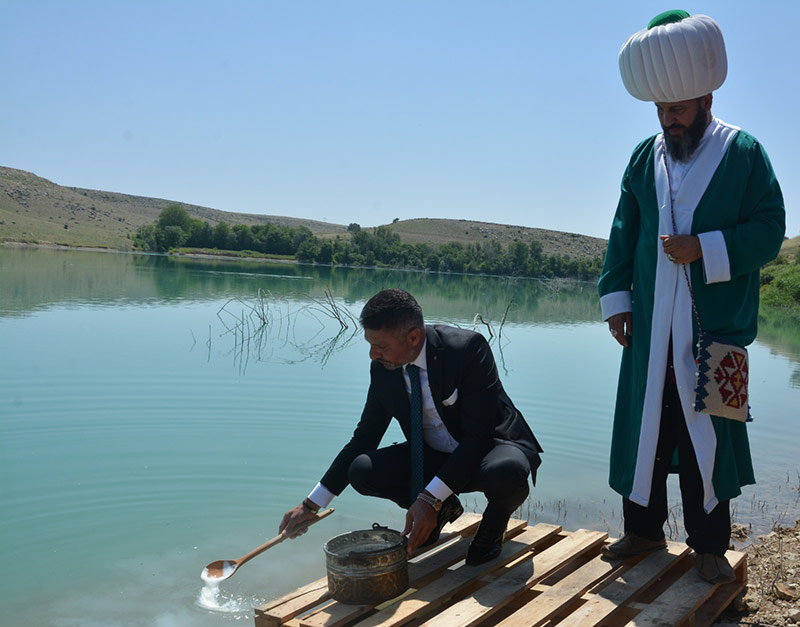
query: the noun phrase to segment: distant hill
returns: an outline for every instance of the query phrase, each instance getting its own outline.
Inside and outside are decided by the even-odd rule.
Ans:
[[[783,244],[781,248],[781,254],[793,259],[797,257],[798,251],[800,251],[800,236],[796,236],[796,237],[784,240]]]
[[[231,225],[271,223],[291,227],[305,226],[318,236],[349,236],[345,225],[288,217],[227,212],[177,201],[62,186],[28,172],[0,166],[0,241],[19,241],[130,250],[133,244],[127,236],[133,236],[139,226],[153,222],[164,208],[176,201],[192,216],[208,221],[212,226],[223,220]],[[438,244],[449,242],[474,243],[496,240],[505,245],[515,241],[540,241],[545,255],[563,255],[575,258],[597,257],[604,253],[606,243],[604,239],[572,233],[465,220],[423,218],[397,221],[388,226],[398,234],[404,242]]]
[[[535,240],[542,244],[543,253],[547,255],[558,255],[576,258],[590,258],[604,256],[607,240],[580,234],[526,227],[474,221],[426,218],[399,221],[389,225],[398,234],[403,242],[418,243],[441,244],[449,242],[472,243],[479,243],[490,240],[497,240],[504,246],[516,241],[529,242]]]
[[[130,250],[133,246],[127,235],[133,236],[139,226],[153,222],[164,208],[177,201],[136,196],[117,193],[61,186],[28,172],[0,166],[0,241],[21,241]],[[318,221],[286,217],[227,212],[179,202],[194,217],[208,221],[212,226],[223,220],[230,224],[255,224],[272,223],[284,226],[306,226],[317,235],[346,233],[346,226]]]

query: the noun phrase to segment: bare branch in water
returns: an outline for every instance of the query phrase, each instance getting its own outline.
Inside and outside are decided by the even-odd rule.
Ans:
[[[502,332],[503,326],[507,318],[508,313],[513,303],[513,299],[511,299],[508,304],[506,308],[499,327],[498,332],[498,338],[502,338]]]
[[[473,330],[476,330],[478,322],[482,323],[486,326],[489,333],[490,339],[494,337],[494,334],[490,323],[485,321],[480,313],[477,313],[473,320]]]
[[[324,301],[311,297],[311,300],[318,306],[314,310],[319,311],[329,317],[338,321],[342,329],[348,329],[350,323],[357,325],[357,321],[354,316],[350,313],[348,309],[337,304],[330,290],[326,288]]]
[[[356,318],[347,308],[336,300],[330,290],[326,289],[324,299],[309,297],[311,303],[298,305],[285,299],[277,299],[268,291],[259,289],[254,302],[247,302],[239,298],[229,299],[216,314],[225,329],[221,335],[234,335],[234,348],[227,354],[232,354],[240,373],[244,375],[252,355],[257,363],[272,358],[276,350],[290,346],[303,356],[299,359],[291,359],[286,363],[295,363],[312,359],[325,366],[332,355],[347,346],[357,335],[360,327]],[[310,337],[298,338],[297,320],[301,315],[314,321],[320,326]],[[338,332],[331,336],[327,335],[326,317],[339,322]],[[235,302],[242,305],[242,310],[234,313],[232,306]],[[209,337],[209,359],[210,355],[210,341]]]

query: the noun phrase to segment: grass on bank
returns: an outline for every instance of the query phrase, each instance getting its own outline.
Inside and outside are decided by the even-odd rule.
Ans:
[[[288,254],[266,253],[262,253],[250,250],[242,250],[238,251],[230,250],[221,250],[214,248],[177,247],[169,250],[169,254],[188,255],[208,255],[218,257],[225,257],[255,259],[296,260],[296,256]]]

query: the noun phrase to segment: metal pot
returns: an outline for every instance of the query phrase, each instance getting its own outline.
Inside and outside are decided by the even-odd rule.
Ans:
[[[335,600],[349,604],[377,604],[400,595],[408,589],[408,559],[406,549],[407,539],[397,531],[379,525],[375,522],[371,530],[354,531],[337,536],[326,542],[323,548],[326,556],[328,590]]]

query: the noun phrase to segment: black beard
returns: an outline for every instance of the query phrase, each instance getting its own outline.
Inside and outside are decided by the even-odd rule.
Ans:
[[[682,135],[678,139],[669,133],[669,128],[675,128],[675,126],[667,128],[662,126],[666,147],[671,157],[675,160],[681,162],[686,162],[695,152],[704,134],[708,120],[708,112],[699,106],[696,116],[690,125],[686,127]]]

